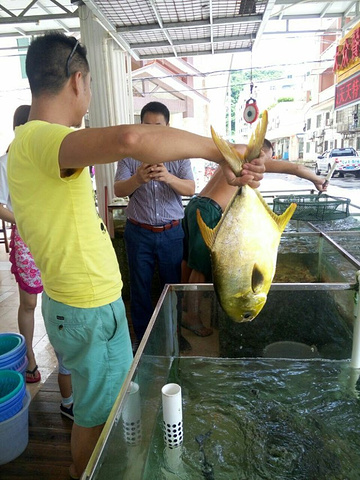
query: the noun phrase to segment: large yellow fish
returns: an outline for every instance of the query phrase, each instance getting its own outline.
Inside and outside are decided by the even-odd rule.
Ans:
[[[240,322],[253,320],[264,306],[275,273],[278,247],[280,242],[281,235],[295,210],[297,204],[291,204],[281,216],[274,214],[258,191],[248,186],[244,186],[239,188],[229,203],[218,224],[214,229],[210,229],[203,221],[198,209],[197,214],[197,219],[202,236],[211,253],[214,288],[223,310],[235,321]],[[259,156],[264,139],[267,126],[267,112],[264,112],[261,123],[257,127],[255,135],[251,137],[248,147],[243,157],[235,149],[212,130],[213,140],[236,174],[240,174],[243,163]]]

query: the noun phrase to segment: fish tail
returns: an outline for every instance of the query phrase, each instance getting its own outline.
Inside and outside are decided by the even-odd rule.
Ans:
[[[297,205],[296,203],[291,203],[284,213],[277,217],[277,221],[280,231],[283,232],[286,226],[287,225],[296,209]]]
[[[255,130],[252,134],[249,142],[243,155],[238,152],[234,146],[233,146],[214,131],[213,127],[211,125],[211,132],[213,140],[215,144],[237,177],[239,176],[245,162],[249,162],[258,157],[263,146],[263,145],[268,124],[268,114],[267,110],[264,110]]]
[[[268,122],[268,113],[265,109],[261,118],[256,127],[255,132],[252,133],[250,140],[246,148],[246,151],[244,155],[245,161],[248,162],[258,157],[263,146],[264,141],[266,133]]]
[[[212,245],[213,245],[214,233],[213,229],[209,228],[202,219],[201,214],[199,209],[198,208],[196,212],[198,225],[202,236],[205,243],[208,248],[211,249]]]
[[[239,176],[241,171],[244,163],[244,159],[242,155],[229,143],[216,133],[211,125],[211,132],[213,140],[218,149],[237,177]]]

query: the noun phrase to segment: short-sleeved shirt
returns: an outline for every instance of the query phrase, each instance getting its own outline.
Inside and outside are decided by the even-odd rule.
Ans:
[[[126,209],[126,216],[141,223],[153,225],[163,225],[174,220],[182,219],[184,215],[184,210],[182,204],[182,197],[169,186],[163,182],[152,180],[138,187],[130,197],[129,205]],[[181,179],[185,179],[194,180],[190,160],[180,160],[171,162],[165,162],[164,165],[171,174]],[[137,169],[141,164],[141,162],[132,158],[126,158],[118,162],[115,180],[126,180],[135,174]]]
[[[78,169],[69,177],[61,178],[58,158],[61,144],[65,137],[73,132],[71,128],[61,125],[38,121],[31,121],[15,129],[15,138],[11,144],[8,156],[8,180],[12,204],[20,235],[28,246],[41,273],[44,289],[49,297],[57,301],[74,307],[85,308],[98,307],[113,302],[121,296],[122,282],[116,255],[106,228],[96,209],[89,171],[88,167]]]

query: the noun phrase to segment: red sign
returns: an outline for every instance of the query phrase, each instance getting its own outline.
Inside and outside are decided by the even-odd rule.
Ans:
[[[346,37],[343,44],[337,46],[336,51],[333,70],[336,72],[343,70],[350,66],[350,64],[354,62],[360,58],[360,27],[357,27],[347,39]]]
[[[336,85],[335,94],[335,109],[342,107],[360,100],[360,74],[357,74],[349,79]]]

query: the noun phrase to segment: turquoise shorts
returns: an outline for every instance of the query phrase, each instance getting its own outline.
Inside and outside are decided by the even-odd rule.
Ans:
[[[75,424],[84,427],[93,427],[105,423],[115,400],[125,379],[133,359],[133,355],[124,305],[121,298],[110,304],[96,308],[77,308],[52,300],[43,291],[42,302],[42,312],[48,336],[55,351],[61,356],[63,365],[71,372],[74,404],[73,408]]]
[[[57,352],[55,351],[56,356],[58,360],[58,373],[65,375],[71,375],[71,372],[64,367],[63,362],[61,355]]]

